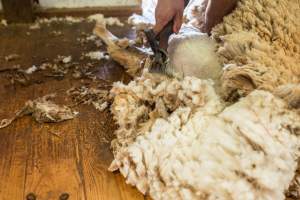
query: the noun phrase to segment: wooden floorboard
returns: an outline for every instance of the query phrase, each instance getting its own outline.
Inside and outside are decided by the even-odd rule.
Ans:
[[[73,120],[55,124],[39,124],[30,117],[24,117],[16,121],[8,127],[0,130],[0,200],[24,200],[27,194],[34,193],[38,200],[57,200],[61,194],[66,193],[70,195],[71,200],[137,200],[145,198],[137,190],[126,184],[120,174],[111,173],[107,169],[113,158],[110,149],[110,145],[115,127],[111,114],[107,111],[100,113],[91,106],[83,105],[75,108],[80,114]],[[56,23],[52,25],[42,25],[41,29],[31,30],[26,25],[0,27],[0,69],[20,64],[25,69],[34,65],[39,65],[47,60],[51,63],[59,55],[72,55],[74,62],[78,62],[83,67],[88,63],[92,63],[101,70],[107,64],[79,59],[82,53],[99,50],[93,42],[82,45],[76,39],[92,32],[93,24],[83,23],[69,25]],[[9,83],[5,73],[0,73],[0,119],[13,116],[14,112],[22,107],[26,101],[52,93],[58,94],[54,101],[60,104],[70,104],[70,100],[66,95],[66,91],[74,86],[79,86],[88,81],[74,79],[68,76],[62,80],[58,80],[32,75],[33,80],[27,85],[23,86],[19,84],[13,85]],[[125,75],[117,64],[111,67],[113,74],[105,74],[112,79],[119,80]],[[116,27],[111,28],[117,35],[122,36],[129,34],[129,27],[122,29]],[[7,63],[3,57],[14,53],[19,54],[20,58]],[[62,35],[54,36],[52,31],[61,31]]]
[[[22,130],[22,125],[19,123],[17,123],[12,126],[8,128],[6,132],[1,135],[1,150],[0,165],[1,169],[0,178],[0,193],[1,199],[5,200],[18,199],[23,199],[24,191],[25,176],[27,151],[26,153],[26,136]],[[16,134],[11,134],[13,132]]]

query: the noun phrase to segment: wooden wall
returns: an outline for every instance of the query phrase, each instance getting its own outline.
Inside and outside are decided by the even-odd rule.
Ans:
[[[142,0],[39,0],[40,6],[35,8],[33,5],[34,0],[0,0],[0,7],[2,7],[2,11],[0,8],[0,18],[4,17],[9,23],[20,23],[32,22],[35,17],[51,17],[55,16],[60,17],[69,16],[82,17],[97,13],[101,13],[106,16],[110,16],[127,17],[135,13],[141,13],[141,8]]]
[[[33,0],[1,0],[3,8],[3,11],[4,17],[7,21],[8,23],[12,22],[17,23],[23,23],[32,22],[34,19],[33,7],[32,5]]]
[[[47,8],[70,8],[89,7],[97,7],[116,6],[135,6],[140,4],[141,0],[39,0],[41,6]]]
[[[142,0],[39,0],[41,6],[45,8],[71,8],[88,7],[92,7],[99,6],[97,7],[108,6],[132,6],[141,5]],[[2,3],[0,0],[0,10],[2,10]]]

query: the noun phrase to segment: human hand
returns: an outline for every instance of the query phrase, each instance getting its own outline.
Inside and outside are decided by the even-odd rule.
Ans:
[[[155,33],[160,33],[165,26],[172,20],[174,20],[173,27],[173,32],[178,33],[182,24],[184,7],[184,0],[158,0],[158,3],[155,12],[156,23],[153,29]]]
[[[207,33],[210,33],[213,27],[222,21],[223,17],[228,14],[234,9],[237,2],[237,0],[209,0],[206,10],[205,15],[205,19],[204,26],[202,30],[203,31]]]

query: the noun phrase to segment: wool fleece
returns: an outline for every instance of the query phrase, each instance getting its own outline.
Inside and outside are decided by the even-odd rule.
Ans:
[[[191,77],[186,77],[181,81],[173,79],[168,79],[145,73],[142,77],[138,78],[127,85],[116,83],[111,93],[115,99],[111,109],[120,128],[116,132],[117,139],[112,143],[115,158],[110,167],[111,171],[119,170],[126,179],[127,183],[137,187],[144,194],[148,194],[154,199],[243,199],[247,200],[284,199],[284,193],[288,188],[295,174],[299,152],[300,117],[296,111],[289,109],[288,105],[281,99],[266,91],[256,90],[235,104],[227,106],[214,91],[213,82]]]
[[[287,84],[300,84],[300,78],[300,4],[299,0],[282,0],[278,1],[270,0],[240,0],[235,10],[229,15],[224,17],[224,21],[213,29],[212,36],[219,43],[218,54],[224,65],[226,66],[222,77],[223,88],[225,92],[227,99],[234,99],[240,96],[245,96],[255,89],[261,89],[270,91],[274,91],[277,87]]]

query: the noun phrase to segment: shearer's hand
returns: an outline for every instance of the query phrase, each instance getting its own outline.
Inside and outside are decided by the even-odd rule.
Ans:
[[[172,20],[174,20],[173,31],[173,32],[178,33],[182,24],[183,15],[184,7],[184,0],[158,0],[157,6],[155,12],[156,24],[153,29],[155,33],[157,33],[161,32],[164,27]]]
[[[209,0],[208,3],[205,14],[205,22],[202,31],[209,33],[210,33],[213,27],[222,21],[223,17],[230,13],[235,7],[237,2],[237,0]]]

